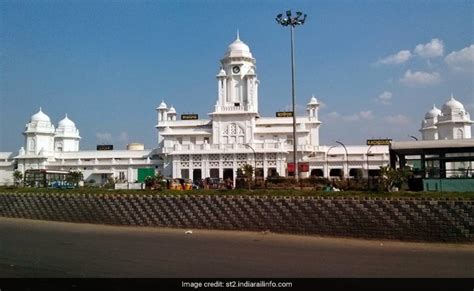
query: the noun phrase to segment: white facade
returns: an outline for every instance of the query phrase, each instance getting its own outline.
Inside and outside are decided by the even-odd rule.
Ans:
[[[221,62],[221,67],[217,75],[217,101],[208,119],[178,120],[175,107],[168,109],[164,101],[157,107],[158,121],[156,127],[158,131],[158,151],[162,154],[164,162],[164,175],[180,178],[200,179],[206,177],[235,178],[237,169],[246,164],[253,165],[261,176],[268,177],[276,172],[282,176],[288,175],[288,162],[292,163],[293,151],[293,117],[260,117],[258,98],[259,81],[257,77],[256,61],[247,45],[237,36],[236,40],[230,44]],[[368,168],[377,170],[382,165],[388,164],[388,147],[347,146],[347,155],[342,147],[336,148],[319,145],[319,130],[321,123],[318,118],[319,103],[313,95],[307,105],[307,115],[296,117],[297,155],[299,162],[309,165],[309,171],[300,174],[303,178],[311,174],[329,177],[333,170],[340,170],[339,174],[348,177],[352,169],[361,169],[365,176]],[[331,148],[331,152],[328,158],[327,151]],[[369,156],[369,165],[366,164]]]
[[[96,151],[79,151],[80,135],[75,123],[66,116],[58,124],[57,129],[53,126],[49,117],[41,110],[32,116],[30,122],[26,124],[25,134],[25,146],[20,149],[18,155],[13,158],[11,154],[8,159],[3,162],[11,173],[3,175],[13,177],[14,164],[23,173],[30,169],[41,169],[55,171],[65,171],[78,170],[82,172],[85,181],[93,181],[97,184],[104,184],[111,177],[121,181],[135,182],[138,177],[138,168],[159,168],[161,162],[153,157],[153,151],[144,149],[138,144],[131,144],[128,150]]]
[[[455,99],[453,95],[443,106],[441,111],[434,105],[432,109],[425,114],[425,119],[423,119],[420,131],[422,134],[422,140],[434,140],[471,139],[471,125],[473,122],[470,118],[470,114],[465,109],[462,103]]]
[[[15,169],[15,165],[13,157],[14,157],[14,154],[10,152],[0,152],[0,186],[5,186],[12,185],[14,184],[13,173]]]
[[[40,109],[25,126],[25,144],[16,156],[11,153],[0,153],[0,184],[13,184],[13,172],[15,168],[23,172],[29,169],[41,169],[65,171],[78,170],[83,172],[85,180],[95,180],[99,185],[111,177],[132,182],[137,181],[137,171],[141,168],[154,168],[168,177],[198,179],[209,177],[236,178],[237,169],[246,164],[254,166],[259,176],[267,177],[276,173],[287,177],[289,164],[293,162],[293,117],[262,117],[259,112],[259,81],[257,77],[256,61],[247,45],[238,37],[231,43],[220,62],[220,68],[216,77],[217,91],[216,102],[207,119],[179,120],[176,109],[162,101],[157,108],[157,149],[145,150],[141,144],[132,144],[125,150],[101,151],[80,151],[79,143],[81,138],[74,122],[66,115],[55,128],[48,116]],[[321,124],[318,117],[319,103],[313,95],[307,103],[307,115],[296,117],[296,138],[298,163],[308,166],[308,170],[299,174],[303,177],[313,176],[332,177],[362,175],[367,177],[369,170],[376,171],[389,163],[388,146],[347,145],[325,146],[319,144],[319,131]],[[424,117],[420,131],[424,140],[451,139],[471,139],[471,119],[461,103],[452,97],[440,110],[434,106]]]

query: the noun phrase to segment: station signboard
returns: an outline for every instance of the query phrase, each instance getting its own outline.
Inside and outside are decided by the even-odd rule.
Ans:
[[[309,172],[309,164],[307,163],[298,163],[298,172]],[[288,172],[294,172],[294,163],[289,163],[287,164],[288,170]]]
[[[198,114],[182,114],[181,116],[181,120],[197,120],[198,118]]]
[[[276,112],[276,117],[293,117],[293,112],[291,111],[284,111],[280,112]]]
[[[390,145],[392,140],[390,139],[368,139],[367,141],[367,145],[371,146],[380,145]]]
[[[112,150],[113,150],[113,145],[97,145],[96,149],[99,151]]]

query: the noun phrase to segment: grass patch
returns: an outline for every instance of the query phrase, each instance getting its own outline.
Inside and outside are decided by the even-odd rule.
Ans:
[[[46,188],[28,188],[0,187],[0,193],[4,193],[8,194],[15,193],[40,193],[63,194],[93,194],[102,195],[107,194],[130,195],[218,195],[241,196],[273,196],[282,197],[286,196],[305,197],[339,197],[378,198],[420,198],[449,199],[461,199],[474,200],[474,192],[411,192],[407,191],[393,192],[377,192],[355,191],[328,192],[311,190],[291,189],[268,189],[248,190],[244,189],[228,190],[193,190],[187,191],[165,190],[160,191],[142,190],[119,190],[99,188],[56,189]]]

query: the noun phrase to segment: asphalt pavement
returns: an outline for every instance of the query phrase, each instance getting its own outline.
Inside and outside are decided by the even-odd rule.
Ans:
[[[0,218],[0,277],[136,277],[197,277],[250,277],[254,278],[277,277],[435,277],[459,278],[464,277],[474,277],[474,244],[411,243],[381,240],[365,240],[308,236],[286,235],[264,232],[246,232],[191,229],[177,229],[111,226]]]

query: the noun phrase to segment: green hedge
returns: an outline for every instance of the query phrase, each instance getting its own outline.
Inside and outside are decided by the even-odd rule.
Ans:
[[[396,192],[379,192],[357,191],[328,192],[312,190],[290,189],[267,189],[249,190],[245,189],[225,190],[193,190],[187,191],[165,190],[160,191],[156,190],[119,190],[99,188],[54,189],[44,188],[28,188],[0,187],[0,193],[60,193],[64,194],[68,193],[87,194],[116,194],[139,195],[217,195],[238,195],[242,196],[246,195],[259,196],[311,196],[334,197],[363,197],[396,198],[400,197],[415,198],[435,198],[439,199],[450,198],[474,199],[474,192],[410,192],[406,191]]]

